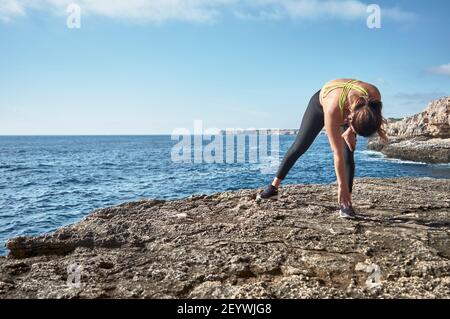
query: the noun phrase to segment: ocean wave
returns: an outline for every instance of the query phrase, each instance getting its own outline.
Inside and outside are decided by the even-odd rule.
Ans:
[[[364,158],[365,161],[372,162],[377,162],[390,163],[408,165],[416,165],[420,166],[431,165],[436,165],[422,162],[417,162],[408,160],[404,160],[392,158],[390,158],[383,156],[369,156]]]
[[[373,155],[383,157],[385,156],[380,152],[371,150],[363,150],[361,151],[357,151],[354,153],[358,153],[366,155]]]
[[[101,162],[103,163],[99,163],[98,166],[103,167],[107,167],[116,166],[116,163],[108,162]]]
[[[47,170],[44,169],[49,168],[53,167],[50,165],[43,164],[39,164],[35,166],[34,165],[26,166],[16,166],[8,165],[1,167],[0,165],[0,170],[1,168],[5,169],[6,172],[19,172],[23,171],[32,170],[33,173],[47,173]]]
[[[388,157],[384,158],[385,161],[390,162],[401,164],[414,165],[433,165],[428,163],[422,162],[417,162],[408,160],[404,160],[392,158],[386,158]]]
[[[369,161],[373,161],[384,162],[400,164],[413,165],[442,165],[440,164],[432,164],[424,162],[420,162],[408,160],[404,160],[395,158],[390,158],[384,155],[383,153],[375,151],[369,150],[365,150],[361,151],[357,151],[356,153],[359,153],[365,155],[364,159]]]
[[[83,180],[73,177],[69,177],[71,178],[67,178],[60,180],[56,181],[54,185],[60,186],[62,185],[66,186],[75,185],[87,185],[91,183],[92,183],[93,180],[89,178],[85,180]]]
[[[390,163],[406,165],[428,166],[440,168],[450,168],[450,163],[432,163],[420,162],[408,160],[404,160],[395,158],[391,158],[387,157],[383,154],[375,152],[378,154],[372,154],[376,156],[369,156],[364,158],[364,160],[368,161]],[[370,153],[366,153],[366,155],[370,155]]]
[[[32,181],[30,182],[24,182],[26,183],[22,184],[22,187],[27,187],[36,186],[37,184],[37,183]]]
[[[254,170],[259,170],[261,174],[274,174],[276,173],[281,162],[278,156],[266,156],[262,161],[261,159],[258,163],[254,163],[250,164],[251,169]]]
[[[31,168],[27,166],[19,166],[13,167],[15,166],[10,166],[7,170],[7,172],[16,172],[28,170]]]
[[[41,164],[43,163],[39,164],[35,167],[40,168],[51,168],[54,166],[51,164]]]

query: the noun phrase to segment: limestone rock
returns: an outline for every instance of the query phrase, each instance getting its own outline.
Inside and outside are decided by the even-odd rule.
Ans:
[[[244,190],[170,201],[145,200],[95,211],[79,222],[46,235],[12,239],[8,242],[9,256],[0,258],[0,298],[374,298],[450,298],[450,180],[418,179],[357,179],[354,191],[354,205],[359,218],[355,221],[339,220],[336,208],[336,185],[308,185],[290,186],[282,189],[280,201],[255,203],[256,190]]]
[[[450,97],[446,97],[430,103],[423,112],[401,120],[390,120],[386,128],[389,138],[389,143],[385,145],[377,138],[373,138],[369,139],[368,150],[380,151],[389,157],[428,163],[450,163]]]

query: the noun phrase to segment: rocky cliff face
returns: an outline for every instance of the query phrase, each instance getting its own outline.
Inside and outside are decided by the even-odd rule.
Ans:
[[[409,138],[417,137],[438,138],[450,138],[450,97],[447,97],[431,102],[422,113],[403,119],[403,120],[391,122],[388,127],[388,134],[391,136]]]
[[[450,298],[450,180],[416,179],[362,179],[355,182],[354,201],[359,218],[355,222],[338,219],[335,203],[335,186],[329,185],[290,186],[283,189],[279,202],[254,202],[256,190],[229,192],[172,201],[148,200],[97,210],[78,223],[38,237],[17,238],[8,242],[9,258],[0,258],[0,298],[181,298],[236,298],[403,297]]]
[[[450,96],[431,102],[422,113],[397,121],[389,121],[387,128],[387,132],[390,140],[387,145],[381,143],[378,138],[373,138],[369,140],[368,149],[382,152],[389,157],[422,162],[437,163],[450,163]]]

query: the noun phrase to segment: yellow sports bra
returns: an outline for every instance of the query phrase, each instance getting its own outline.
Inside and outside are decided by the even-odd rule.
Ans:
[[[340,107],[342,118],[344,114],[345,103],[348,97],[348,95],[351,90],[355,90],[361,93],[363,97],[369,97],[367,90],[360,86],[355,84],[359,81],[357,80],[351,80],[345,83],[341,83],[330,85],[324,88],[322,97],[325,98],[331,92],[336,89],[342,89],[341,93],[339,97],[339,109]]]

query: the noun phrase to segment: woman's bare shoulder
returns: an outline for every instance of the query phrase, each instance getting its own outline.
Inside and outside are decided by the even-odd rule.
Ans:
[[[339,79],[334,79],[327,82],[323,85],[323,89],[324,88],[331,85],[344,82],[347,82],[352,79],[341,78],[337,78]]]
[[[382,101],[381,100],[381,95],[380,91],[377,86],[374,85],[374,84],[363,82],[361,82],[365,88],[368,92],[371,98]]]
[[[324,113],[328,116],[328,115],[336,113],[336,110],[339,110],[338,102],[339,94],[339,90],[332,90],[326,97],[322,97],[320,100]]]

